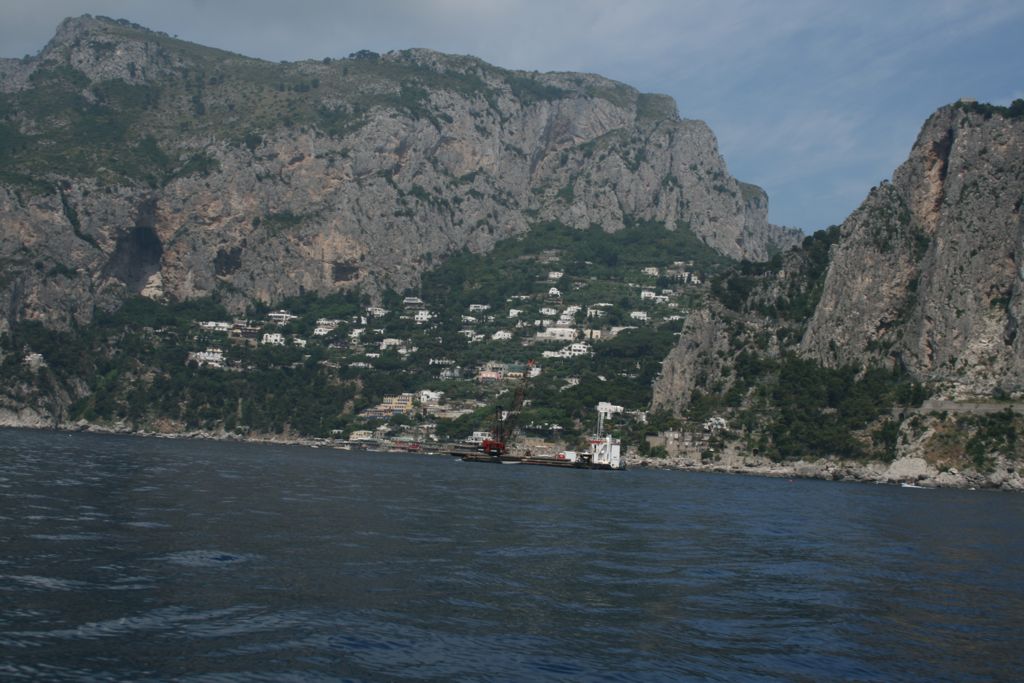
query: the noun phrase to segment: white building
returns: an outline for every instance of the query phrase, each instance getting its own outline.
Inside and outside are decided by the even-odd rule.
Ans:
[[[558,314],[557,309],[549,307],[545,307],[540,309],[539,313],[543,316],[554,316]]]
[[[484,304],[469,304],[469,312],[484,312],[490,310],[490,305]]]
[[[727,422],[723,417],[717,416],[712,416],[702,424],[704,430],[712,433],[727,429]]]
[[[640,295],[641,300],[647,300],[654,299],[656,295],[655,291],[649,290],[642,290]]]
[[[656,267],[646,267],[641,270],[644,274],[656,277],[659,275],[659,269]]]
[[[560,299],[562,295],[560,290],[555,287],[551,287],[548,292],[548,296],[551,298]]]
[[[512,333],[506,330],[499,330],[492,335],[490,339],[497,341],[512,340]]]
[[[285,339],[283,335],[279,333],[266,333],[263,334],[261,343],[265,345],[267,344],[281,346],[285,345]]]
[[[523,309],[517,309],[513,308],[509,310],[508,318],[517,318],[523,313]]]
[[[386,338],[381,341],[379,346],[380,350],[384,351],[392,348],[396,349],[402,346],[402,340],[395,338]]]
[[[433,316],[431,312],[425,309],[417,310],[414,316],[414,321],[421,324],[429,321]]]
[[[445,392],[441,391],[421,390],[418,397],[421,404],[436,404],[440,401]]]
[[[646,322],[650,319],[646,311],[634,311],[630,313],[630,317],[635,320]]]
[[[612,404],[608,402],[599,402],[597,406],[597,412],[602,415],[607,419],[616,414],[620,414],[624,412],[624,407],[622,406]]]
[[[307,344],[307,340],[303,338],[293,337],[291,341],[293,345],[294,345],[300,348],[305,348]]]
[[[279,325],[283,325],[293,320],[297,319],[297,316],[283,310],[278,310],[268,314],[267,318],[272,322]]]
[[[230,332],[232,326],[231,323],[215,321],[204,321],[199,323],[200,328],[208,331],[221,332],[225,333]]]
[[[551,281],[555,281],[560,280],[564,276],[564,272],[560,271],[549,271],[547,279]]]
[[[575,340],[578,334],[576,328],[572,327],[567,327],[551,326],[536,334],[536,340],[561,341]]]
[[[365,311],[369,317],[381,317],[385,316],[389,312],[385,309],[380,307],[370,307]]]
[[[593,353],[592,348],[587,342],[575,342],[564,349],[567,353],[568,357],[572,357],[590,355]]]
[[[224,364],[224,359],[222,350],[218,348],[212,347],[205,350],[206,351],[190,352],[188,355],[188,361],[195,361],[198,365],[218,368],[222,368]]]
[[[543,351],[542,356],[548,358],[570,358],[588,355],[592,355],[592,348],[587,342],[575,342],[557,351]]]

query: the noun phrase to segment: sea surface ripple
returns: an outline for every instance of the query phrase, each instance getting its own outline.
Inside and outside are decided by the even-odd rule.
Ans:
[[[1024,671],[1024,496],[1010,493],[936,490],[657,471],[598,472],[472,464],[438,456],[360,453],[296,447],[0,430],[0,680],[180,681],[681,681],[1013,681]]]

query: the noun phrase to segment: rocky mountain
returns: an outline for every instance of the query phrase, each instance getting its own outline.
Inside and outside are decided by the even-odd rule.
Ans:
[[[726,319],[756,321],[781,333],[790,342],[780,347],[828,368],[876,366],[902,370],[947,397],[1018,393],[1024,390],[1024,348],[1017,330],[1024,310],[1024,213],[1024,101],[1007,108],[961,102],[939,109],[925,124],[907,160],[888,181],[873,189],[860,207],[840,226],[806,240],[803,247],[765,267],[738,269],[720,284],[709,310],[690,317],[678,347],[671,356],[655,393],[655,404],[679,407],[693,387],[694,364],[723,361],[726,347],[737,353],[742,346],[723,341],[722,325]]]
[[[907,161],[895,172],[891,183],[883,183],[842,226],[842,238],[833,255],[822,297],[801,343],[801,352],[831,367],[845,363],[886,362],[900,364],[920,380],[947,384],[943,391],[955,395],[989,394],[993,391],[1018,392],[1024,389],[1024,338],[1017,334],[1024,307],[1024,117],[977,105],[959,104],[940,109],[926,122]]]
[[[691,314],[654,387],[653,407],[690,418],[716,412],[742,424],[746,448],[731,444],[742,453],[765,452],[777,459],[812,458],[897,461],[899,477],[912,470],[932,484],[1001,485],[1011,477],[1016,487],[1024,484],[1015,473],[1017,461],[1024,456],[1024,418],[1024,346],[1018,331],[1024,305],[1021,288],[1024,283],[1024,99],[1008,108],[963,101],[940,109],[926,121],[907,161],[896,170],[891,181],[877,186],[843,224],[806,238],[802,246],[765,264],[742,264],[715,282],[706,309]],[[968,468],[972,478],[946,477],[944,473]],[[884,465],[863,475],[885,479]],[[836,468],[822,465],[808,468],[822,473]]]
[[[276,64],[191,44],[125,21],[86,16],[65,20],[50,43],[34,58],[0,60],[0,331],[26,318],[60,328],[90,320],[96,308],[111,310],[131,294],[178,301],[213,295],[232,310],[305,292],[329,293],[358,286],[370,293],[415,286],[423,272],[454,251],[481,252],[539,222],[555,221],[583,229],[595,223],[612,232],[637,221],[655,221],[693,233],[720,253],[738,259],[762,260],[795,243],[800,233],[768,224],[765,192],[730,177],[711,131],[703,122],[679,118],[674,101],[591,74],[509,72],[474,58],[414,49],[380,55],[363,50],[346,58]]]

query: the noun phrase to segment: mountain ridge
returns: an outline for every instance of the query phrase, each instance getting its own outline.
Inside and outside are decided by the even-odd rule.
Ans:
[[[906,161],[841,224],[806,238],[802,246],[767,264],[737,268],[716,280],[707,307],[691,314],[653,389],[653,406],[682,417],[714,412],[742,423],[746,449],[784,459],[812,453],[824,463],[853,459],[914,459],[913,469],[934,484],[949,485],[945,471],[970,469],[997,482],[1015,477],[1016,463],[1023,456],[1024,354],[1018,332],[1024,296],[1024,218],[1024,100],[1006,108],[961,101],[939,109],[926,121]]]
[[[478,253],[538,222],[554,220],[582,229],[594,223],[613,231],[636,219],[689,228],[708,245],[729,257],[762,260],[796,242],[799,232],[768,225],[764,191],[730,177],[706,123],[680,118],[671,97],[642,94],[627,85],[589,74],[512,72],[475,59],[416,49],[378,55],[364,50],[347,58],[275,64],[189,43],[125,22],[87,16],[65,20],[38,57],[8,61],[0,70],[0,147],[6,169],[0,178],[0,215],[10,228],[0,255],[11,274],[0,292],[5,329],[24,317],[60,327],[87,322],[95,308],[110,310],[131,294],[182,300],[214,294],[233,311],[309,291],[325,294],[357,286],[372,292],[413,287],[436,260],[465,248]]]

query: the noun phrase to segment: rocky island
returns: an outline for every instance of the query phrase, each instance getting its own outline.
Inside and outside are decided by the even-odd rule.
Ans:
[[[1024,488],[1020,473],[1024,358],[1018,333],[1024,275],[1024,101],[1005,108],[962,101],[940,109],[926,122],[909,159],[842,224],[810,235],[768,223],[766,193],[731,176],[707,124],[681,117],[673,101],[593,74],[508,71],[477,59],[417,49],[275,64],[182,41],[128,22],[89,15],[64,21],[38,56],[0,61],[0,424],[252,439],[351,439],[354,433],[406,443],[461,438],[485,426],[531,359],[540,359],[521,420],[524,431],[571,445],[590,429],[598,402],[612,402],[610,426],[632,446],[634,464],[953,486]]]

